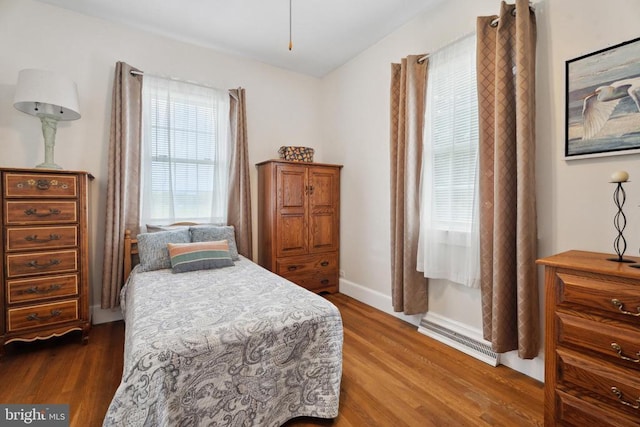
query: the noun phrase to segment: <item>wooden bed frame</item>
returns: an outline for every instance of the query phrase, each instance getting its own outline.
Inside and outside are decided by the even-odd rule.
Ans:
[[[125,230],[124,241],[124,266],[123,283],[125,283],[129,276],[133,267],[133,256],[137,256],[138,254],[137,239],[131,237],[131,230]]]

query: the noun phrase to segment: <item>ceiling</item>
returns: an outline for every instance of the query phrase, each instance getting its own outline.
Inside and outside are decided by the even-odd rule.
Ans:
[[[349,60],[413,18],[444,0],[292,0],[292,29],[293,49],[289,52],[289,0],[59,0],[37,0],[46,3],[186,42],[241,56],[300,73],[321,77]]]

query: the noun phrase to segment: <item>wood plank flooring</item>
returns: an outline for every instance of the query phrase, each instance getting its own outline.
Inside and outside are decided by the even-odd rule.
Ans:
[[[495,368],[418,333],[414,326],[341,294],[326,296],[341,310],[344,326],[343,374],[339,417],[333,420],[301,418],[288,422],[285,427],[320,426],[350,427],[449,426],[543,426],[543,387],[541,383],[503,366]],[[124,331],[123,321],[93,326],[87,346],[80,345],[80,335],[74,333],[49,341],[26,344],[12,343],[6,347],[5,355],[0,361],[0,403],[70,403],[71,426],[99,426],[121,378]]]

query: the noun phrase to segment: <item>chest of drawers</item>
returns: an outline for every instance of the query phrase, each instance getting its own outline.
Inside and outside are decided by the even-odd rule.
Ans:
[[[611,255],[579,251],[569,251],[538,261],[545,266],[546,311],[545,316],[545,426],[640,426],[640,270],[632,267],[628,264],[608,261]]]
[[[2,287],[0,302],[3,312],[0,321],[0,352],[4,351],[4,345],[16,341],[31,341],[50,338],[78,330],[82,332],[82,342],[87,343],[90,326],[88,272],[87,206],[88,174],[84,172],[52,171],[40,169],[0,169],[0,191],[2,199],[0,206],[2,221],[0,236],[2,242],[0,272]]]

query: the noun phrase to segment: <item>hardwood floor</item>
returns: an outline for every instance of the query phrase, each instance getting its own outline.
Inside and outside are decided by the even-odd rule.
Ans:
[[[285,427],[318,426],[352,427],[445,426],[543,426],[543,387],[541,383],[503,366],[495,368],[418,333],[415,327],[341,294],[326,296],[341,310],[344,326],[343,374],[339,417],[333,420],[299,418],[288,422]],[[0,361],[0,403],[70,403],[71,426],[99,426],[121,378],[124,330],[123,321],[93,326],[87,346],[80,345],[80,335],[74,333],[53,340],[28,344],[14,343],[7,346],[4,357]]]

